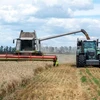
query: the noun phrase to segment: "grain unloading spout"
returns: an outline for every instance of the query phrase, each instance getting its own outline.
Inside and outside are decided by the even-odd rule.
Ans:
[[[90,38],[87,32],[83,29],[79,30],[81,31],[76,31],[68,33],[58,35],[52,36],[45,38],[40,39],[40,41],[42,41],[55,38],[64,36],[74,34],[82,32],[86,37],[87,40],[90,40]]]
[[[83,29],[81,29],[81,32],[86,36],[87,40],[90,40],[90,38],[87,32]]]

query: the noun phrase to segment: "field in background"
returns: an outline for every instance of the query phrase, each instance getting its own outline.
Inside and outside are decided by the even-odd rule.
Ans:
[[[71,63],[75,64],[76,60],[76,55],[74,54],[68,54],[70,55],[64,54],[56,54],[58,58],[58,62],[61,64]]]
[[[100,100],[100,71],[99,67],[91,67],[91,66],[83,68],[76,68],[75,61],[75,55],[66,55],[58,54],[58,60],[60,64],[58,67],[54,67],[52,66],[52,62],[37,62],[33,61],[17,62],[13,62],[11,63],[10,61],[6,62],[0,62],[0,100]]]

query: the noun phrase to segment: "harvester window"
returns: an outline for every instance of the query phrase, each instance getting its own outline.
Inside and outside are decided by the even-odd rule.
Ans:
[[[21,50],[24,51],[28,51],[33,50],[32,44],[32,40],[21,40]]]

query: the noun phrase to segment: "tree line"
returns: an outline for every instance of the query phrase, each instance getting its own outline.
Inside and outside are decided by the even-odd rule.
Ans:
[[[56,53],[60,54],[58,53],[62,54],[69,53],[70,54],[71,53],[75,53],[76,51],[76,47],[70,47],[72,46],[67,47],[67,46],[56,47],[48,46],[44,46],[46,47],[41,47],[41,51],[45,53]],[[17,50],[16,49],[15,47],[7,46],[0,46],[0,54],[7,53],[13,53]]]
[[[65,46],[57,47],[53,47],[49,46],[49,48],[47,45],[46,47],[42,47],[41,50],[45,53],[54,53],[63,54],[67,53],[68,54],[72,54],[76,53],[76,47],[74,47],[68,46],[70,47]]]
[[[1,55],[3,53],[14,53],[16,49],[14,48],[16,47],[6,46],[0,46],[0,51]]]

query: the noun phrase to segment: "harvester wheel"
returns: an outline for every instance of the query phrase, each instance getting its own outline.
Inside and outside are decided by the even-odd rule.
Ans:
[[[77,58],[76,64],[77,62],[77,67],[84,67],[85,65],[85,59],[84,55],[79,55]]]

